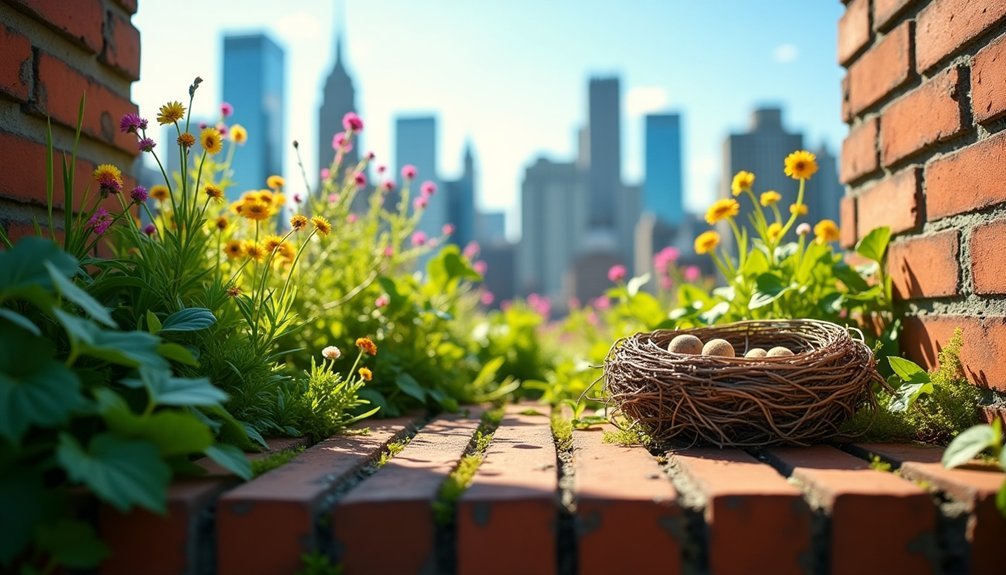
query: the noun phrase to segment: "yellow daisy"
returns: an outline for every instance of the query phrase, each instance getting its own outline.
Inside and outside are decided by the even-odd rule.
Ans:
[[[246,256],[256,261],[260,261],[266,256],[266,251],[262,244],[249,240],[244,243],[244,251]]]
[[[840,234],[838,225],[833,220],[825,219],[817,223],[814,227],[814,232],[816,237],[815,241],[819,244],[824,244],[829,242],[836,241],[839,239]]]
[[[279,190],[283,188],[285,184],[285,181],[283,177],[278,175],[272,175],[267,178],[266,184],[269,188],[275,190]]]
[[[785,159],[785,174],[793,179],[804,180],[809,179],[818,169],[815,154],[804,150],[799,150],[788,155]]]
[[[224,198],[224,193],[222,189],[214,185],[210,184],[205,186],[204,191],[207,197],[213,200],[218,202],[222,202]]]
[[[172,101],[161,106],[156,119],[160,125],[165,125],[177,122],[183,118],[185,113],[185,108],[180,102]]]
[[[742,192],[751,190],[756,176],[752,173],[747,171],[739,171],[734,177],[731,186],[732,193],[735,197],[741,194]]]
[[[780,223],[776,222],[769,225],[766,232],[769,241],[774,243],[778,241],[781,237],[783,228]]]
[[[214,223],[214,226],[217,230],[222,231],[226,230],[229,224],[228,218],[221,216],[217,218]]]
[[[212,127],[207,127],[200,132],[200,142],[205,151],[211,155],[214,155],[218,153],[222,150],[222,137],[220,131]]]
[[[369,368],[365,367],[361,367],[358,371],[359,375],[361,376],[363,380],[367,381],[371,381],[373,376],[372,372]]]
[[[760,204],[764,207],[768,207],[777,203],[782,200],[781,194],[773,190],[770,190],[765,192],[760,195]]]
[[[323,217],[319,216],[315,216],[311,218],[312,224],[319,234],[323,236],[327,236],[331,231],[331,225],[328,220]]]
[[[244,247],[241,241],[236,240],[232,240],[227,242],[223,248],[223,250],[228,259],[233,259],[238,258],[244,255]]]
[[[725,219],[733,218],[739,214],[739,203],[733,199],[729,198],[716,201],[708,210],[705,219],[711,226]]]
[[[277,250],[280,246],[284,244],[284,239],[276,235],[270,235],[265,238],[262,243],[267,253],[271,253]]]
[[[303,215],[298,214],[291,217],[290,222],[291,228],[296,231],[300,231],[306,227],[308,223],[308,218]]]
[[[230,127],[229,135],[231,140],[237,144],[242,145],[247,141],[247,131],[241,124],[235,124]]]
[[[714,231],[706,231],[699,235],[696,239],[694,243],[695,252],[698,254],[704,254],[712,252],[718,245],[720,241],[720,237],[718,233]]]
[[[270,210],[269,206],[261,202],[256,201],[254,202],[244,202],[239,212],[241,216],[254,221],[261,221],[267,219],[270,215]]]
[[[789,208],[790,213],[802,216],[808,214],[808,208],[806,204],[791,204]]]
[[[158,184],[151,187],[149,191],[149,196],[159,201],[166,201],[169,197],[169,189],[166,185]]]

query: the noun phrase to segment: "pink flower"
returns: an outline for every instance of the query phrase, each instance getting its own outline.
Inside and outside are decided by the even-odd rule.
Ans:
[[[437,188],[436,184],[428,180],[423,182],[421,186],[421,194],[426,197],[430,197],[436,192]]]
[[[665,290],[670,289],[673,285],[673,280],[667,276],[663,276],[661,279],[661,288]]]
[[[693,282],[697,280],[701,277],[701,272],[698,267],[693,265],[686,267],[683,271],[683,276],[685,280],[689,282]]]
[[[96,235],[103,235],[111,224],[113,219],[110,213],[104,207],[99,207],[94,213],[88,221],[88,227],[92,229]]]
[[[442,227],[442,231],[443,235],[448,236],[452,235],[455,231],[455,227],[453,224],[447,223]]]
[[[374,152],[373,151],[369,151],[367,154],[366,158],[369,162],[370,161],[374,160],[376,156]]]
[[[411,241],[412,245],[417,247],[422,246],[427,242],[427,236],[424,232],[420,231],[416,231],[411,237]]]
[[[222,116],[225,118],[231,116],[233,113],[233,107],[230,103],[226,102],[222,102],[220,106]]]
[[[581,306],[581,302],[576,296],[569,298],[568,303],[568,307],[571,309],[577,309]]]
[[[143,233],[148,236],[152,236],[156,233],[157,229],[153,224],[147,224],[143,229]]]
[[[608,297],[602,295],[593,300],[593,308],[600,310],[605,310],[610,309],[611,305],[610,301]]]
[[[661,274],[665,274],[670,264],[677,260],[680,254],[679,250],[673,247],[666,247],[662,250],[654,255],[654,266],[657,272]]]
[[[500,309],[505,312],[512,308],[513,304],[511,300],[504,300],[500,305]]]
[[[345,132],[338,132],[333,138],[332,146],[334,150],[341,152],[347,152],[352,151],[353,147]]]
[[[417,170],[415,166],[410,164],[406,164],[401,170],[401,174],[403,178],[407,180],[411,180],[415,178],[417,173]]]
[[[414,199],[413,205],[414,209],[418,211],[426,208],[428,204],[428,200],[425,196],[421,196]]]
[[[347,217],[347,221],[349,224],[353,224],[358,220],[358,216],[354,213],[350,213]]]
[[[384,165],[379,165],[377,168],[377,173],[379,174],[383,174],[387,169],[388,168]]]
[[[480,251],[480,247],[478,243],[474,241],[470,241],[465,247],[463,251],[463,255],[470,260],[477,256]]]
[[[384,248],[383,254],[385,257],[389,257],[389,258],[394,256],[394,249],[392,246],[388,246]]]
[[[340,195],[338,194],[333,193],[328,196],[329,203],[338,203],[340,200]]]
[[[320,172],[321,179],[326,180],[328,180],[330,176],[330,169],[328,168],[323,168]]]
[[[293,201],[298,204],[302,203],[302,198],[300,194],[296,192],[293,196]]]
[[[220,122],[215,126],[218,131],[220,132],[221,136],[226,136],[228,132],[228,128],[225,123]]]
[[[390,297],[385,294],[381,294],[375,301],[375,307],[380,308],[386,306],[390,301]]]
[[[389,192],[394,190],[396,186],[396,183],[392,180],[386,180],[382,183],[382,187],[384,190]]]
[[[358,188],[365,188],[367,184],[367,178],[364,172],[359,172],[354,175],[354,181]]]
[[[608,274],[608,279],[612,282],[617,283],[623,281],[627,275],[627,271],[624,265],[614,265],[609,269]]]
[[[359,132],[363,130],[363,121],[355,112],[348,112],[343,116],[342,122],[344,129],[348,132]]]
[[[436,238],[430,238],[427,242],[427,246],[431,248],[435,248],[439,243],[438,239]]]
[[[489,306],[493,304],[495,300],[494,296],[491,292],[487,291],[483,291],[480,297],[481,304],[485,306]]]
[[[200,122],[198,126],[200,130],[204,129],[208,127],[208,123],[206,122]]]
[[[488,267],[487,263],[481,260],[473,263],[472,267],[475,271],[481,275],[485,275],[487,271]]]
[[[532,293],[527,298],[527,303],[536,313],[545,318],[550,317],[551,307],[551,302],[548,297],[540,296],[536,293]]]

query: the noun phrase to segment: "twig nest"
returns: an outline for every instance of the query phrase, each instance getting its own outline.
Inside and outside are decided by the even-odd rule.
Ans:
[[[766,357],[767,353],[764,349],[756,347],[751,349],[745,354],[744,358],[761,358]]]
[[[681,334],[672,339],[667,348],[669,352],[682,354],[697,355],[703,353],[703,343],[698,337],[688,334]]]
[[[736,357],[735,351],[732,345],[726,340],[717,338],[709,341],[702,347],[702,356]]]
[[[776,357],[793,356],[795,353],[788,348],[780,346],[776,346],[769,350],[766,355],[769,357]]]

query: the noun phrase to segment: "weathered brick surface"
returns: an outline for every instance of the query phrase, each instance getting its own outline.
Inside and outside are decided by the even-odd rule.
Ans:
[[[1000,37],[977,53],[973,59],[971,75],[971,90],[973,115],[976,122],[985,122],[1001,117],[1006,111],[1006,63],[1006,35]]]
[[[849,183],[878,169],[880,165],[878,160],[877,143],[879,128],[879,119],[875,117],[860,124],[851,130],[842,145],[840,172],[840,178],[843,183]]]
[[[888,28],[891,23],[895,21],[895,17],[903,10],[915,2],[915,0],[873,0],[873,10],[874,28],[878,30],[884,30]]]
[[[558,488],[557,460],[548,417],[521,415],[522,406],[511,406],[494,435],[494,439],[470,487],[459,501],[457,513],[457,571],[458,575],[497,573],[532,573],[546,575],[556,571],[557,492]]]
[[[106,19],[104,48],[100,57],[101,61],[125,77],[134,81],[139,80],[141,47],[140,42],[140,33],[131,23],[128,19],[120,16],[116,12],[109,11]]]
[[[854,62],[850,65],[848,85],[850,106],[853,113],[857,114],[876,103],[909,80],[912,75],[910,52],[910,45],[913,22],[909,21],[903,23],[889,33]]]
[[[310,448],[286,465],[228,492],[221,498],[217,508],[217,572],[221,575],[254,573],[295,574],[301,567],[301,555],[315,550],[315,521],[321,499],[338,484],[379,454],[389,442],[401,436],[417,421],[413,417],[401,419],[367,422],[371,432],[365,435],[337,435]]]
[[[971,255],[972,273],[975,293],[986,295],[993,294],[1006,294],[1006,258],[1003,253],[1006,234],[1006,219],[1000,219],[989,223],[977,226],[972,232],[971,241]]]
[[[916,237],[892,243],[889,249],[888,266],[893,285],[894,297],[898,300],[952,296],[958,292],[960,271],[959,252],[959,231],[952,229],[924,236]]]
[[[869,42],[871,33],[869,23],[869,0],[853,0],[848,3],[844,14],[841,18],[838,25],[838,64],[846,64]]]
[[[859,214],[857,221],[857,237],[863,237],[873,229],[882,226],[889,226],[895,235],[914,229],[920,224],[921,216],[918,204],[918,190],[920,189],[921,167],[910,167],[864,190],[858,198]]]
[[[929,315],[905,318],[901,338],[901,346],[913,360],[930,369],[937,365],[937,354],[949,341],[957,327],[962,328],[964,343],[960,356],[967,379],[976,385],[1006,392],[1006,364],[1001,359],[1006,356],[1006,317],[942,316]]]
[[[104,17],[104,9],[102,0],[76,0],[72,2],[61,0],[12,0],[14,4],[37,16],[39,20],[70,39],[78,42],[90,52],[95,54],[102,49],[102,28]]]
[[[625,447],[604,443],[601,429],[594,429],[574,432],[574,468],[578,547],[578,566],[580,575],[603,575],[621,572],[639,574],[654,573],[675,574],[681,572],[681,546],[674,533],[684,528],[681,512],[676,500],[676,493],[666,475],[651,455],[643,447]]]
[[[341,565],[347,575],[363,573],[432,573],[436,571],[436,533],[432,505],[444,480],[462,457],[478,426],[481,410],[475,410],[468,415],[444,415],[426,425],[403,450],[374,475],[349,492],[332,511],[331,516],[335,543]],[[380,525],[380,537],[375,537],[374,531],[363,526]]]
[[[938,157],[925,166],[927,220],[932,221],[949,216],[985,208],[1006,201],[1006,154],[1006,133],[999,133],[953,153]]]
[[[1006,3],[998,0],[987,2],[978,2],[971,0],[933,0],[917,15],[916,42],[916,59],[920,71],[926,71],[1002,20],[1006,15]]]
[[[24,102],[30,97],[32,58],[31,45],[28,37],[0,24],[0,44],[3,48],[0,52],[0,93],[20,102]]]
[[[845,248],[849,248],[855,245],[857,241],[857,211],[856,198],[848,195],[841,199],[840,206],[840,236],[839,241],[841,246]]]
[[[963,132],[966,128],[959,99],[966,98],[966,87],[960,86],[960,68],[950,68],[897,100],[884,110],[881,125],[881,155],[884,166],[889,166],[933,144],[951,139]]]
[[[671,459],[703,493],[707,501],[705,517],[707,523],[709,572],[722,575],[750,574],[755,565],[760,572],[777,574],[792,573],[805,574],[811,563],[811,514],[799,491],[771,468],[739,450],[689,449],[671,454]]]
[[[807,448],[777,448],[769,451],[769,456],[780,462],[804,487],[812,500],[830,516],[829,541],[829,572],[833,575],[859,575],[867,564],[871,570],[886,573],[922,574],[939,572],[939,555],[935,540],[937,511],[929,495],[919,487],[893,474],[872,470],[865,461],[826,445]],[[875,529],[878,516],[884,518],[885,529]]]

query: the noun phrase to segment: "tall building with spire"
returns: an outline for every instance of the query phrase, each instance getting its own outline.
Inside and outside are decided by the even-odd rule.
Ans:
[[[444,182],[448,206],[447,222],[453,224],[455,229],[450,241],[460,246],[464,246],[469,242],[476,239],[477,233],[477,219],[475,205],[475,181],[474,158],[470,140],[465,146],[463,164],[463,171],[459,179]]]
[[[355,99],[355,90],[353,81],[345,65],[343,50],[343,30],[340,22],[335,22],[335,64],[325,83],[323,91],[323,102],[319,110],[318,133],[318,170],[327,168],[332,164],[335,153],[331,143],[336,133],[343,131],[342,119],[347,112],[358,112]],[[342,167],[353,166],[358,162],[360,145],[358,134],[354,139],[354,148],[344,155]]]

